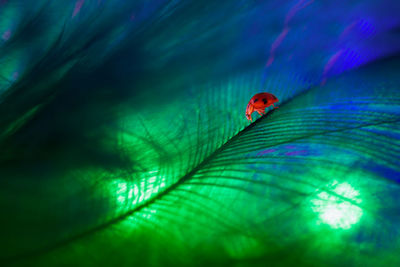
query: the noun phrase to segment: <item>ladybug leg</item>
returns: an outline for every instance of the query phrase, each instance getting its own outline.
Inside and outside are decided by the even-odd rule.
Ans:
[[[261,115],[265,114],[265,110],[262,108],[255,110]]]
[[[275,107],[274,104],[272,104],[275,110],[276,109],[280,107]]]
[[[252,119],[251,114],[246,114],[247,119],[252,122]]]

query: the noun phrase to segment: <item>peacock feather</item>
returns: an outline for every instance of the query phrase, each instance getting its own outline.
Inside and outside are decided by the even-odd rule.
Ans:
[[[127,1],[84,0],[64,1],[2,0],[0,5],[0,205],[3,215],[0,221],[0,265],[5,266],[392,266],[400,266],[400,47],[400,3],[395,0],[359,0],[337,1],[290,0],[242,1],[147,0]],[[245,117],[246,106],[251,97],[258,92],[268,92],[277,96],[279,109],[268,108],[266,116],[258,116],[251,124]]]

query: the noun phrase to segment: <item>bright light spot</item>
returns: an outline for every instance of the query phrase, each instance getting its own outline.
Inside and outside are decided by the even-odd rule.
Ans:
[[[117,193],[118,198],[117,196],[118,203],[119,201],[122,204],[125,200],[126,197],[125,196],[127,189],[127,183],[121,182],[123,183],[118,183],[117,186],[118,186]]]
[[[148,179],[149,183],[154,183],[156,180],[157,176],[153,176],[149,178]]]
[[[142,202],[149,199],[153,196],[159,192],[162,187],[165,187],[165,177],[161,177],[157,180],[157,176],[152,175],[152,176],[142,179],[138,184],[138,181],[134,182],[120,179],[117,179],[112,182],[112,190],[115,195],[116,200],[120,206],[128,206],[140,204]],[[159,171],[152,171],[148,174],[153,174]]]
[[[342,229],[350,229],[354,224],[358,223],[363,213],[362,209],[356,205],[363,201],[359,198],[360,192],[354,189],[351,185],[346,182],[339,184],[335,180],[329,187],[333,188],[332,193],[324,191],[318,194],[316,198],[312,200],[313,206],[312,208],[314,212],[318,212],[320,221],[317,223],[324,223],[329,225],[335,229],[341,228]]]
[[[159,186],[161,188],[165,187],[166,185],[165,180],[166,180],[164,176],[161,180],[161,182]]]
[[[139,190],[136,184],[131,184],[126,182],[122,180],[115,180],[114,183],[116,187],[116,198],[119,204],[129,204],[130,202],[131,201],[127,202],[125,201],[131,200],[132,202],[131,203],[135,205],[139,196]]]

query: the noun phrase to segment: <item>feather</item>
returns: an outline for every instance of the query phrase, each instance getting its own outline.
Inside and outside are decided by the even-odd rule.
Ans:
[[[398,3],[394,1],[348,1],[340,5],[315,1],[213,1],[206,5],[197,1],[117,1],[77,0],[67,4],[50,1],[0,1],[0,110],[0,206],[5,218],[0,225],[0,264],[48,266],[63,264],[85,266],[112,265],[137,266],[274,265],[340,266],[355,265],[398,265],[400,186],[400,76]],[[247,102],[254,93],[266,91],[280,98],[279,109],[269,111],[250,124],[244,115]]]

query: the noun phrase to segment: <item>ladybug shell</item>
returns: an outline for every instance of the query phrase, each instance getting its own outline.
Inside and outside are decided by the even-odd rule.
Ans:
[[[268,107],[274,103],[279,101],[277,98],[277,97],[272,94],[264,92],[265,93],[259,93],[253,96],[250,100],[249,104],[251,104],[253,105],[255,109]]]

